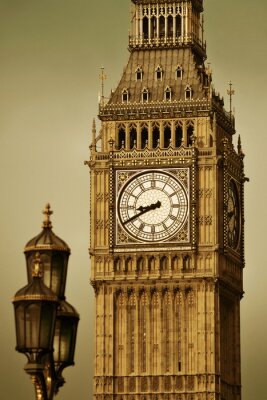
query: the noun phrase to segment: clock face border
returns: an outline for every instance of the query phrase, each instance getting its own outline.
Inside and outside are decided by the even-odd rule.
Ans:
[[[239,249],[241,234],[241,206],[240,191],[237,183],[235,179],[229,176],[227,194],[226,217],[226,227],[227,225],[226,234],[226,242],[228,247],[235,251]]]
[[[115,225],[115,246],[122,247],[135,246],[144,246],[179,245],[188,246],[190,242],[190,168],[186,167],[175,168],[159,168],[135,170],[131,169],[123,170],[125,169],[116,170],[115,181],[116,212]],[[121,217],[119,208],[121,199],[124,193],[125,188],[131,187],[131,182],[139,182],[138,178],[153,173],[158,173],[161,175],[168,176],[175,187],[179,187],[185,198],[184,213],[184,217],[181,223],[173,223],[173,231],[168,234],[162,233],[162,239],[159,234],[157,240],[140,238],[128,229],[123,226],[123,218],[126,219],[125,215]],[[164,208],[158,215],[164,214]],[[168,224],[172,225],[171,220]],[[163,192],[161,196],[165,196]],[[176,196],[175,192],[173,195]]]

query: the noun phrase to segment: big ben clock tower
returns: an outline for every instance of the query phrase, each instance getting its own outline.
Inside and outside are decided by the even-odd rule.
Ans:
[[[242,272],[244,265],[243,232],[243,186],[244,182],[243,155],[240,139],[236,150],[232,139],[235,132],[233,115],[225,110],[223,100],[214,90],[211,83],[211,71],[205,66],[206,48],[203,38],[203,0],[131,0],[133,9],[129,42],[130,57],[119,84],[107,102],[101,101],[99,114],[101,128],[98,134],[94,123],[89,165],[91,173],[91,282],[96,292],[94,400],[241,400],[240,357],[240,301],[243,295]]]

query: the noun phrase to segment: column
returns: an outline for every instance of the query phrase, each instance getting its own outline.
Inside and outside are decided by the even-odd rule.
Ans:
[[[176,13],[173,13],[173,44],[177,43],[176,42]]]
[[[164,40],[165,44],[167,40],[167,32],[168,26],[167,11],[167,7],[165,4],[165,25]]]
[[[130,147],[129,126],[129,125],[127,122],[125,129],[125,149],[129,149]]]
[[[151,43],[151,7],[149,7],[148,20],[148,42]]]

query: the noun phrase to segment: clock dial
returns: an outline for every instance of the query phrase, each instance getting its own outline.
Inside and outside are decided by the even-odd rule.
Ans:
[[[188,217],[188,195],[182,183],[174,176],[166,172],[158,171],[147,171],[136,175],[131,179],[121,188],[118,199],[118,214],[120,223],[124,230],[132,237],[138,240],[151,242],[154,241],[164,241],[176,234],[183,226]]]
[[[238,194],[237,189],[235,184],[232,179],[229,183],[228,196],[227,213],[228,235],[228,245],[233,248],[236,248],[238,244],[239,240],[240,224],[240,211]]]

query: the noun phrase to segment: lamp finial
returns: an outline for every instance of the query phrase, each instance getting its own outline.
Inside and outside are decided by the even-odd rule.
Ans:
[[[52,224],[50,218],[50,217],[53,213],[53,211],[52,211],[49,203],[47,203],[44,210],[43,211],[44,216],[45,214],[45,218],[43,222],[43,228],[52,228]]]

